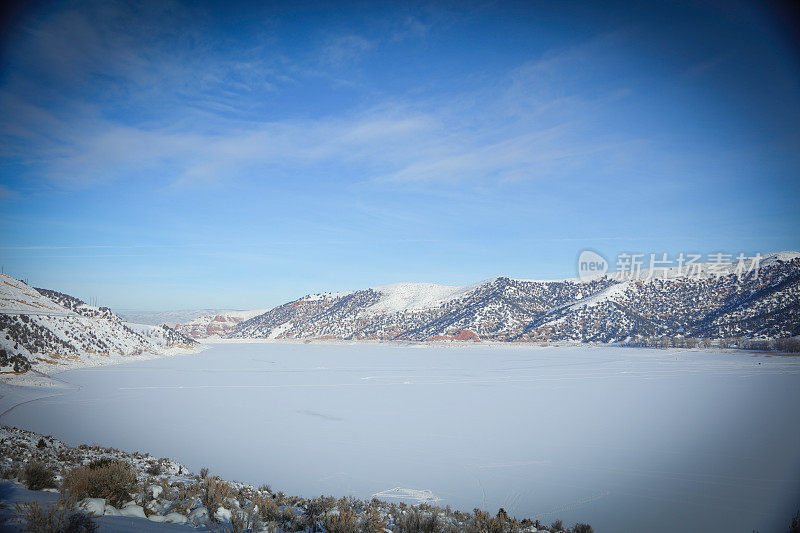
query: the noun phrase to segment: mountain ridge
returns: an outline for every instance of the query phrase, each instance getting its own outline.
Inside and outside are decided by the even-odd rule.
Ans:
[[[422,341],[455,340],[620,342],[643,336],[667,336],[724,338],[735,337],[777,338],[800,334],[800,252],[779,252],[760,257],[757,272],[746,270],[736,261],[695,263],[682,272],[674,267],[660,271],[616,272],[595,279],[529,280],[498,276],[464,287],[419,283],[399,283],[339,293],[316,293],[285,303],[237,324],[225,336],[236,338],[262,338],[408,340]]]

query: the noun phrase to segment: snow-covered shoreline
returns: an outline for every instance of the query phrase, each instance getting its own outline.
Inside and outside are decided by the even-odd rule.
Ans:
[[[216,345],[245,344],[258,344],[294,346],[303,345],[336,346],[379,346],[430,349],[480,349],[489,347],[501,350],[540,350],[563,348],[610,349],[626,347],[625,343],[613,343],[569,341],[535,342],[513,342],[485,340],[476,341],[451,339],[430,341],[369,339],[350,340],[331,338],[233,338],[209,337],[197,341],[202,345],[209,347]],[[687,347],[635,346],[640,350],[650,350],[667,354],[686,353],[704,354],[710,350],[716,353],[745,356],[762,355],[769,357],[800,357],[798,353],[745,348],[697,347]]]
[[[26,386],[49,387],[53,385],[47,381],[52,377],[66,371],[84,368],[113,365],[171,357],[194,355],[208,349],[210,346],[199,343],[192,348],[180,347],[168,348],[160,352],[145,352],[129,354],[120,354],[98,355],[77,359],[59,359],[57,363],[51,363],[37,362],[30,371],[23,373],[4,372],[0,374],[0,384],[4,383],[17,386]]]
[[[539,520],[515,519],[501,509],[496,515],[482,511],[462,513],[429,505],[437,500],[430,491],[397,488],[386,492],[400,501],[393,503],[373,497],[370,501],[332,497],[306,498],[288,495],[264,485],[257,486],[236,481],[223,480],[208,473],[208,468],[196,474],[179,462],[138,452],[129,453],[107,447],[83,445],[72,447],[51,436],[0,425],[0,439],[6,452],[0,458],[0,487],[5,498],[13,502],[36,502],[47,509],[59,502],[90,515],[96,524],[113,530],[119,527],[129,531],[158,532],[168,530],[234,531],[237,523],[248,523],[248,531],[276,533],[283,531],[336,530],[335,525],[347,520],[352,529],[363,525],[363,530],[409,531],[409,525],[430,520],[430,531],[455,532],[493,523],[509,533],[529,533],[555,531],[562,529],[543,525]],[[120,503],[90,494],[69,494],[67,478],[75,472],[89,473],[119,462],[136,477]],[[53,473],[50,481],[38,482],[48,487],[31,489],[27,466],[36,465]],[[0,508],[0,528],[16,531],[15,523],[24,517],[14,510]],[[420,507],[403,504],[403,500]]]

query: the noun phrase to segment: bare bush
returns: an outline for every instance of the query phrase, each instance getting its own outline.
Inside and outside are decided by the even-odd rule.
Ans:
[[[388,527],[388,523],[381,513],[379,508],[370,506],[364,510],[360,524],[361,531],[368,533],[383,533]]]
[[[146,473],[153,476],[157,476],[161,475],[163,471],[163,465],[159,462],[151,462],[146,469]]]
[[[319,531],[319,527],[323,520],[325,515],[335,507],[336,503],[336,499],[332,497],[327,497],[321,496],[307,502],[305,506],[306,510],[305,519],[305,527],[313,533]]]
[[[218,509],[227,505],[230,498],[234,497],[235,492],[233,488],[228,482],[220,480],[213,476],[208,476],[203,479],[201,498],[202,503],[208,510],[209,514],[212,518]]]
[[[438,509],[431,509],[419,508],[412,506],[401,506],[395,515],[395,531],[402,533],[414,533],[418,532],[425,533],[433,533],[438,531],[439,527],[439,522]]]
[[[43,506],[36,502],[18,502],[15,506],[17,516],[16,520],[22,527],[23,531],[30,533],[77,533],[84,532],[91,533],[97,530],[99,526],[94,522],[92,516],[81,511],[75,511],[66,498],[61,498],[49,506]]]
[[[261,521],[259,516],[258,509],[255,503],[250,503],[232,514],[231,518],[231,522],[229,530],[232,533],[244,533],[261,530]]]
[[[467,523],[469,532],[494,533],[506,533],[519,531],[519,522],[513,518],[509,518],[505,510],[501,508],[494,518],[489,513],[476,508],[474,509],[472,518]]]
[[[358,516],[354,509],[352,503],[348,500],[343,498],[338,501],[336,512],[329,512],[325,517],[323,521],[323,527],[326,533],[359,533],[359,523]]]
[[[264,495],[260,491],[253,494],[252,501],[258,506],[260,514],[265,521],[274,521],[277,517],[277,505],[274,499],[269,495]]]
[[[136,491],[136,474],[130,465],[122,461],[108,461],[99,464],[79,467],[70,471],[65,475],[62,485],[62,490],[66,491],[73,499],[78,500],[89,497],[105,499],[115,506],[119,506],[130,500],[132,492]]]
[[[93,460],[88,464],[88,467],[93,470],[105,467],[117,461],[109,457],[101,457],[101,458]]]
[[[9,466],[0,469],[0,478],[7,479],[13,479],[19,477],[19,471],[16,465],[13,464]]]
[[[52,469],[45,464],[37,461],[25,463],[21,473],[21,479],[30,490],[40,490],[46,488],[56,488],[55,475]]]
[[[800,533],[800,511],[798,511],[794,517],[793,516],[792,521],[789,528],[789,533]]]

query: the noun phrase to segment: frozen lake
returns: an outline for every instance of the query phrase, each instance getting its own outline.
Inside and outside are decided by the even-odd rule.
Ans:
[[[201,354],[63,372],[58,377],[80,388],[23,404],[4,414],[0,422],[55,436],[70,444],[93,443],[173,457],[197,471],[204,465],[219,475],[306,496],[352,494],[361,498],[395,487],[430,490],[445,505],[470,510],[477,505],[495,513],[502,506],[511,515],[592,523],[596,531],[784,531],[800,503],[800,358],[601,347],[540,348],[516,346],[426,347],[380,345],[219,344]]]

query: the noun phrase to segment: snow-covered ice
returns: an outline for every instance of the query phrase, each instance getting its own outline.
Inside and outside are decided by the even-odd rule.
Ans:
[[[478,506],[493,512],[502,507],[512,515],[592,523],[597,531],[784,530],[800,499],[800,432],[795,419],[800,400],[800,358],[733,353],[575,346],[463,345],[319,344],[261,342],[219,344],[197,355],[72,370],[56,375],[73,386],[17,406],[0,417],[0,423],[51,434],[69,444],[94,443],[176,459],[196,471],[205,465],[223,478],[269,484],[281,491],[309,496],[395,494],[414,504],[418,495],[439,499],[438,504],[469,510]],[[0,384],[5,404],[21,396],[20,389]]]

